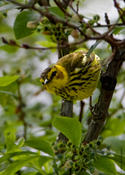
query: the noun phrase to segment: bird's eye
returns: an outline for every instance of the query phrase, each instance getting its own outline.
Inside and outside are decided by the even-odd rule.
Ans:
[[[50,79],[52,80],[55,75],[56,75],[57,71],[53,71],[55,72],[52,72]]]
[[[55,71],[51,74],[54,76],[56,75],[57,71]]]

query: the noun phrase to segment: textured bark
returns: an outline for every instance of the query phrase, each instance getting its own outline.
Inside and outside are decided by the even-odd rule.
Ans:
[[[64,100],[66,101],[62,101],[61,113],[59,113],[63,116],[65,116],[72,117],[73,115],[73,102],[72,101],[68,101]]]
[[[101,77],[101,89],[99,98],[97,103],[94,107],[94,110],[91,121],[89,125],[87,133],[83,142],[84,144],[96,139],[100,133],[102,128],[103,128],[106,118],[108,115],[108,111],[115,88],[116,84],[117,76],[120,69],[124,60],[125,60],[125,49],[123,48],[115,48],[116,51],[115,52],[114,56],[108,66],[106,71]]]

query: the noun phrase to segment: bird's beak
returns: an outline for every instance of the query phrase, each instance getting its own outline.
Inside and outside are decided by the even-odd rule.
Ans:
[[[44,84],[45,85],[49,82],[48,79],[45,79]]]
[[[49,82],[48,79],[43,80],[41,77],[40,82],[44,85],[45,85]]]

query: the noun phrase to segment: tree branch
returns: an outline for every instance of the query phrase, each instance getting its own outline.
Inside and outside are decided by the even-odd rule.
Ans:
[[[105,121],[108,115],[108,109],[111,102],[112,97],[115,89],[117,76],[120,69],[125,58],[125,52],[124,48],[120,47],[122,48],[115,48],[115,53],[114,57],[111,62],[110,62],[106,71],[101,77],[101,85],[100,95],[97,103],[94,107],[94,112],[90,123],[89,126],[87,133],[83,142],[84,144],[96,139],[100,133],[102,128],[103,128]]]
[[[124,10],[121,8],[120,7],[119,3],[115,0],[113,0],[114,4],[115,9],[116,8],[120,18],[125,25],[125,19],[124,18],[125,14],[125,10]]]
[[[84,101],[80,101],[80,110],[79,117],[79,121],[82,122],[83,114],[85,103]]]
[[[66,8],[69,6],[71,0],[63,0],[62,3],[63,7]]]
[[[66,11],[64,7],[60,1],[54,0],[54,1],[59,8],[64,12],[64,14],[70,17],[72,17],[72,15],[71,15]]]
[[[24,127],[24,131],[23,135],[26,141],[27,137],[27,122],[25,121],[26,113],[24,111],[25,103],[23,101],[21,92],[20,88],[21,86],[21,82],[22,81],[18,80],[18,103],[19,103],[16,109],[16,114],[19,114],[19,120],[22,121]]]

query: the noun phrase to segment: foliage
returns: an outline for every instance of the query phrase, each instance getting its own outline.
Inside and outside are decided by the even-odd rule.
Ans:
[[[117,79],[117,86],[109,110],[108,116],[104,126],[98,139],[89,143],[83,144],[83,139],[87,131],[88,125],[91,119],[88,101],[85,99],[84,116],[81,124],[79,121],[80,105],[78,101],[74,105],[74,118],[60,117],[61,98],[41,92],[41,85],[39,79],[42,70],[49,64],[53,63],[57,54],[58,46],[63,48],[65,45],[65,50],[69,48],[65,40],[72,39],[74,43],[71,43],[69,52],[83,47],[86,49],[90,47],[89,42],[85,42],[91,40],[98,35],[93,26],[100,27],[100,17],[98,14],[88,17],[78,13],[78,6],[82,10],[84,1],[73,1],[67,9],[62,8],[53,1],[51,1],[50,6],[46,8],[38,0],[36,6],[20,7],[20,4],[28,2],[23,0],[11,1],[0,1],[0,34],[2,38],[0,42],[0,122],[0,175],[89,175],[112,175],[125,174],[125,120],[124,99],[125,93],[124,72],[124,65],[122,66]],[[108,64],[108,58],[112,52],[110,43],[102,42],[99,47],[95,43],[94,48],[94,52],[101,57],[104,63],[105,67],[103,67],[104,72]],[[117,25],[109,32],[118,38],[124,38],[125,32],[125,27],[121,25]],[[100,87],[99,83],[98,88],[94,93],[93,98],[94,105],[97,101]],[[59,131],[63,133],[67,139],[63,141],[58,140]],[[125,9],[122,8],[118,10],[124,18]],[[108,25],[108,18],[105,14],[106,25]],[[45,8],[50,16],[47,17]],[[115,21],[122,24],[120,19]],[[38,10],[34,9],[39,6]],[[82,22],[84,19],[87,23]],[[55,18],[57,22],[53,21]],[[84,42],[81,42],[82,38]]]

